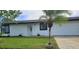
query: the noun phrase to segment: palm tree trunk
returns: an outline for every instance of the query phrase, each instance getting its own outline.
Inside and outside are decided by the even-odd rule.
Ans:
[[[49,27],[49,40],[48,45],[51,45],[51,27]]]

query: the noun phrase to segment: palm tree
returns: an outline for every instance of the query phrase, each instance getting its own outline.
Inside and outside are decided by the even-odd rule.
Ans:
[[[51,29],[53,25],[54,22],[60,24],[60,26],[62,22],[63,23],[67,21],[68,20],[67,15],[71,14],[70,11],[66,10],[43,10],[43,11],[45,15],[41,16],[40,19],[41,20],[47,23],[49,30],[49,40],[48,45],[49,47],[47,48],[52,48],[50,47],[51,45]]]

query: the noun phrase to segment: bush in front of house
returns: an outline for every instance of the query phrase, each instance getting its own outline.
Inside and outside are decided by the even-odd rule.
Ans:
[[[40,34],[37,34],[37,36],[40,36]]]
[[[22,36],[22,34],[17,35],[20,36]]]

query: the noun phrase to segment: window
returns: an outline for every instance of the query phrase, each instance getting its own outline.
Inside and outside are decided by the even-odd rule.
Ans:
[[[4,25],[4,27],[3,25],[1,29],[2,33],[4,33],[8,34],[9,32],[9,25]]]
[[[40,30],[47,30],[47,23],[42,22],[41,24],[40,22]]]

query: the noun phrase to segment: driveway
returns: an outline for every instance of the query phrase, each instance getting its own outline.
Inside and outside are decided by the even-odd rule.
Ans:
[[[55,37],[55,38],[60,49],[79,49],[79,37]]]

